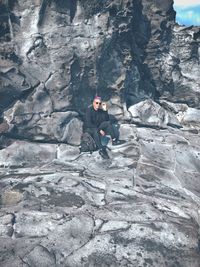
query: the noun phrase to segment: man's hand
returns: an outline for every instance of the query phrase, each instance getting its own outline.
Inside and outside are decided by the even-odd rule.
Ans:
[[[103,136],[105,136],[105,132],[102,130],[100,130],[100,134]]]

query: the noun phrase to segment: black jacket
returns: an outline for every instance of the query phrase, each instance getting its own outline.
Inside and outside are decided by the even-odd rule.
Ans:
[[[100,109],[96,111],[93,107],[94,106],[89,106],[86,112],[85,121],[85,128],[98,128],[103,121],[109,121],[109,116],[107,111],[104,111]]]

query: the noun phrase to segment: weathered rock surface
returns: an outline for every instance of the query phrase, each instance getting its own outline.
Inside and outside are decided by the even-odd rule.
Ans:
[[[124,144],[114,147],[108,143],[110,160],[106,161],[101,158],[98,152],[79,154],[78,148],[65,144],[40,144],[25,142],[15,142],[6,149],[0,151],[1,172],[0,177],[1,198],[0,231],[0,261],[3,266],[81,266],[165,266],[198,267],[200,260],[199,244],[200,206],[200,158],[199,135],[180,129],[168,127],[159,131],[155,129],[142,127],[138,128],[130,124],[120,124],[120,136],[126,140]],[[15,157],[5,158],[6,151],[15,151]],[[42,157],[38,151],[40,146],[46,156]],[[27,152],[31,150],[30,156]],[[38,156],[40,160],[35,160]]]
[[[199,114],[200,104],[200,84],[199,53],[200,31],[199,27],[183,27],[176,24],[172,0],[163,1],[135,0],[107,0],[103,1],[63,0],[20,0],[16,1],[0,0],[0,165],[0,266],[7,267],[51,267],[104,267],[108,266],[151,267],[200,267],[200,261],[200,126]],[[104,161],[97,152],[78,154],[84,110],[97,92],[111,105],[109,111],[114,122],[119,121],[120,138],[127,141],[123,144],[114,148],[108,143],[109,161]]]
[[[171,112],[168,112],[158,104],[153,101],[151,99],[143,101],[142,101],[130,107],[128,110],[130,112],[132,120],[133,123],[138,124],[143,126],[147,126],[156,128],[165,128],[168,126],[179,127],[177,128],[182,127],[175,115]]]

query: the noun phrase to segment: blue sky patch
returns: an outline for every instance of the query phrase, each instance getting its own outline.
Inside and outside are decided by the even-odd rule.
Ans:
[[[182,6],[184,7],[174,5],[174,8],[176,12],[176,22],[180,25],[190,26],[192,25],[196,26],[200,26],[200,3],[199,5],[193,6],[186,6],[188,7]]]

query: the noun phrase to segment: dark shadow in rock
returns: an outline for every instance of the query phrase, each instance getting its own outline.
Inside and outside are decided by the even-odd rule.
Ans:
[[[56,4],[56,8],[59,13],[68,13],[69,10],[70,16],[70,23],[72,23],[74,18],[76,14],[77,8],[77,0],[54,0],[55,4]]]
[[[10,13],[10,18],[11,22],[18,25],[19,27],[20,25],[20,18],[13,13]]]
[[[198,246],[197,250],[200,255],[200,238],[198,241]]]
[[[26,191],[27,188],[33,184],[30,182],[28,183],[19,183],[12,188],[16,190],[17,190],[22,193],[25,191]],[[24,179],[26,176],[25,174]]]
[[[118,267],[120,266],[120,262],[118,262],[118,261],[114,254],[102,253],[98,254],[99,253],[92,253],[92,254],[88,256],[88,258],[84,260],[84,266],[88,266],[103,267],[108,267],[113,266]]]
[[[46,10],[48,6],[51,6],[52,2],[55,2],[57,12],[66,14],[69,10],[70,16],[70,22],[72,23],[76,13],[77,7],[77,0],[42,0],[42,4],[41,2],[39,13],[38,26],[42,26],[45,16]]]
[[[9,52],[3,51],[5,52],[1,52],[0,54],[2,59],[12,61],[14,63],[18,64],[18,65],[22,64],[23,60],[22,62],[22,59],[17,56],[15,51]],[[22,73],[18,72],[19,75]]]
[[[76,13],[77,7],[77,0],[72,1],[70,0],[70,22],[72,23]]]
[[[44,19],[47,6],[50,6],[52,1],[53,0],[42,0],[40,7],[39,13],[38,26],[41,26],[43,22]]]
[[[3,2],[7,2],[5,1],[0,1],[0,42],[7,42],[11,41],[10,31],[9,18],[9,11],[8,6]]]
[[[200,37],[200,29],[196,32],[195,32],[193,36],[194,40],[198,40]]]
[[[109,0],[107,1],[92,0],[93,1],[89,0],[81,0],[79,1],[81,5],[84,10],[84,14],[87,19],[93,16],[98,13],[102,10],[104,10],[107,3],[111,1]]]
[[[120,137],[119,131],[120,127],[120,125],[117,119],[114,115],[110,114],[109,113],[110,122],[112,123],[114,131],[118,140]]]
[[[70,69],[71,77],[69,90],[70,94],[72,97],[73,109],[78,112],[82,117],[83,121],[84,120],[85,112],[89,105],[90,102],[91,104],[95,95],[95,88],[92,87],[90,83],[91,76],[90,71],[94,70],[93,69],[93,63],[90,62],[89,64],[90,65],[85,67],[82,73],[81,72],[81,58],[76,55],[76,53],[74,53],[71,62]]]
[[[4,135],[1,135],[0,133],[0,150],[4,149],[12,144],[12,140],[8,138]]]
[[[9,0],[7,1],[9,10],[13,10],[13,9],[16,3],[17,5],[18,1],[19,0]]]
[[[11,68],[5,73],[0,72],[0,112],[12,106],[17,100],[21,98],[21,99],[25,97],[22,96],[27,93],[27,94],[31,93],[33,89],[32,88],[26,80],[26,78],[20,71],[15,68]],[[1,55],[5,60],[9,60],[15,62],[13,63],[21,64],[21,61],[19,57],[14,53],[0,53],[0,57]]]
[[[134,65],[136,65],[140,76],[139,81],[133,74],[132,68],[126,72],[126,79],[124,83],[124,88],[122,92],[123,97],[128,109],[132,105],[133,105],[150,97],[155,101],[158,101],[161,96],[166,90],[172,96],[174,92],[174,85],[172,79],[167,83],[163,84],[161,80],[162,75],[160,74],[161,70],[155,67],[153,69],[151,66],[151,62],[153,61],[156,67],[155,56],[153,56],[154,51],[157,46],[162,46],[162,42],[163,43],[167,44],[160,49],[160,54],[165,53],[169,50],[169,46],[171,42],[172,38],[172,31],[170,26],[166,24],[159,20],[157,21],[153,21],[154,25],[147,15],[148,13],[145,9],[147,8],[146,4],[143,5],[141,1],[134,1],[133,8],[133,15],[131,31],[130,35],[134,35],[135,45],[131,44],[131,52],[133,56],[134,60]],[[170,7],[167,14],[173,17],[174,11]],[[155,31],[155,24],[157,28],[161,27],[162,31],[155,32]],[[152,35],[156,36],[153,39]],[[165,8],[161,6],[160,9]],[[148,50],[153,52],[147,52]],[[169,18],[172,20],[174,18]]]
[[[82,207],[85,203],[85,201],[79,196],[74,193],[66,192],[51,192],[51,195],[49,196],[43,196],[39,199],[45,199],[47,204],[61,207],[72,207],[74,206],[78,208]]]
[[[10,106],[18,99],[20,94],[19,93],[12,85],[11,85],[3,87],[2,86],[0,93],[0,110],[4,110],[6,108]]]

